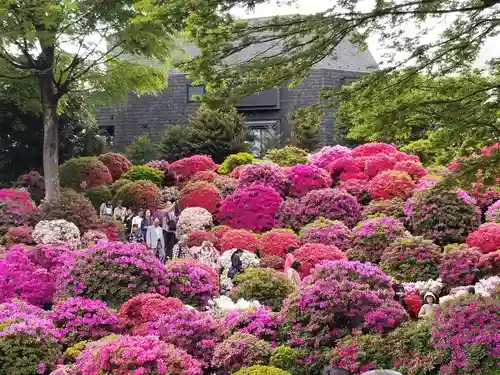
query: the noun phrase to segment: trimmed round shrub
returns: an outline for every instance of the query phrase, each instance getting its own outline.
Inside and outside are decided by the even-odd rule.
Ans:
[[[184,351],[162,341],[157,336],[130,336],[125,335],[115,337],[88,347],[76,361],[82,375],[94,375],[98,374],[115,375],[130,374],[134,373],[139,374],[197,375],[202,375],[201,363],[193,358]]]
[[[500,223],[500,200],[497,201],[490,206],[489,206],[485,214],[485,221],[488,222]]]
[[[233,228],[244,229],[248,229],[257,232],[262,232],[275,227],[275,216],[280,207],[281,201],[281,197],[273,188],[259,184],[255,184],[247,188],[238,189],[231,195],[225,198],[222,202],[219,211],[218,218],[221,223],[228,225]]]
[[[258,240],[258,244],[259,254],[261,258],[269,257],[273,256],[277,256],[284,259],[286,255],[286,251],[289,250],[294,249],[299,247],[299,241],[296,235],[292,232],[288,230],[274,229],[261,235]]]
[[[396,161],[391,156],[384,154],[379,154],[374,156],[373,156],[366,159],[365,164],[364,172],[371,178],[373,178],[380,173],[384,171],[392,169]]]
[[[299,272],[302,279],[304,278],[312,272],[315,266],[323,261],[328,260],[334,261],[335,260],[342,260],[347,259],[346,255],[337,248],[336,246],[319,244],[315,243],[316,244],[306,244],[302,246],[294,252],[295,259],[300,262]]]
[[[229,195],[233,194],[237,187],[238,182],[237,179],[235,179],[228,177],[218,177],[218,178],[214,180],[213,185],[218,188],[222,197],[226,197]]]
[[[59,173],[60,180],[63,187],[70,188],[77,191],[98,186],[105,184],[110,184],[113,180],[109,170],[97,157],[75,157],[67,161],[60,166]]]
[[[337,145],[335,146],[325,146],[319,151],[311,155],[310,161],[312,165],[314,165],[320,168],[325,168],[334,161],[342,157],[347,157],[351,155],[351,150],[344,146]]]
[[[279,311],[284,299],[296,289],[294,284],[282,273],[268,268],[251,268],[240,274],[235,277],[236,286],[232,293],[233,299],[238,300],[242,298],[246,300],[256,300],[264,305],[272,307],[274,311]]]
[[[232,229],[225,231],[220,241],[220,247],[221,251],[231,250],[232,249],[241,248],[248,251],[253,253],[257,253],[258,249],[258,242],[257,238],[254,233],[246,230],[240,229]]]
[[[124,237],[129,234],[125,232],[126,228],[122,223],[116,220],[109,218],[103,218],[99,219],[95,227],[97,231],[104,233],[109,241],[115,241],[124,240]]]
[[[80,245],[80,233],[76,225],[65,220],[41,220],[35,227],[32,233],[32,237],[37,244],[49,244],[54,245],[67,246],[74,250],[78,249]]]
[[[14,185],[17,188],[25,188],[28,192],[35,203],[39,204],[45,196],[45,189],[44,178],[39,172],[35,171],[31,171],[27,173],[20,175]]]
[[[312,165],[297,165],[286,171],[290,184],[289,196],[299,198],[305,196],[309,191],[328,188],[332,186],[332,180],[325,170]]]
[[[209,232],[199,231],[194,231],[196,232],[191,232],[188,237],[188,247],[197,247],[202,246],[203,242],[205,241],[209,241],[218,249],[220,249],[220,241],[219,237],[214,234]]]
[[[248,165],[242,171],[238,181],[238,189],[246,188],[255,184],[268,186],[276,190],[279,194],[284,195],[288,190],[289,185],[287,176],[284,170],[276,164],[268,162],[263,162],[263,163]]]
[[[279,256],[266,256],[262,258],[260,264],[262,268],[269,268],[277,270],[283,270],[284,266],[284,258]]]
[[[366,332],[376,330],[376,332],[391,330],[408,318],[402,306],[393,300],[393,292],[390,278],[377,267],[368,263],[342,261],[324,261],[317,265],[310,277],[304,279],[297,293],[291,296],[282,309],[283,327],[289,334],[293,344],[318,348],[333,345],[339,339],[353,332],[361,329]]]
[[[378,143],[374,142],[372,143],[368,143],[360,145],[356,147],[352,150],[352,155],[355,157],[369,157],[374,156],[380,154],[394,154],[398,151],[396,147],[392,145],[384,143]]]
[[[300,375],[304,373],[304,368],[300,362],[301,357],[301,353],[296,349],[289,346],[280,346],[274,349],[270,359],[269,364],[274,367],[279,368],[283,370],[289,371],[290,374],[296,375]]]
[[[463,243],[469,233],[477,229],[479,225],[481,212],[467,197],[461,197],[457,191],[442,191],[434,189],[426,189],[418,192],[406,202],[405,209],[405,214],[409,219],[412,231],[416,235],[422,235],[433,240],[440,245],[444,245],[452,243]]]
[[[181,209],[184,209],[190,207],[199,207],[207,209],[212,215],[218,210],[221,200],[221,195],[216,187],[204,181],[200,181],[187,184],[180,192],[179,204]]]
[[[402,199],[397,197],[389,200],[374,200],[370,201],[368,205],[363,207],[361,218],[364,220],[368,218],[373,215],[380,216],[391,216],[398,219],[404,219],[405,217],[404,211],[405,201]]]
[[[201,171],[194,174],[189,181],[190,182],[204,181],[209,183],[213,183],[216,179],[220,177],[216,172],[210,171]]]
[[[124,206],[135,210],[144,209],[154,209],[159,207],[161,203],[161,192],[156,184],[150,181],[141,180],[141,181],[132,182],[121,187],[118,191],[115,198],[122,201]]]
[[[224,327],[232,334],[237,332],[241,332],[251,334],[258,338],[272,343],[276,342],[278,332],[280,325],[278,315],[274,313],[267,307],[262,306],[254,309],[238,309],[231,311],[224,317],[223,322]]]
[[[206,209],[198,207],[191,207],[183,210],[179,216],[176,228],[176,236],[179,240],[183,235],[188,235],[193,232],[210,230],[213,225],[213,221],[212,216]]]
[[[97,300],[91,300],[80,297],[72,298],[56,303],[52,310],[47,316],[54,322],[54,326],[57,333],[61,338],[61,342],[68,346],[84,341],[97,340],[101,338],[120,331],[120,327],[118,318],[115,312],[109,309],[104,302]]]
[[[411,195],[414,188],[414,184],[410,175],[404,172],[388,171],[384,171],[373,178],[368,185],[368,192],[373,199],[382,199],[389,200],[398,197],[403,199],[407,199]]]
[[[94,230],[88,230],[82,237],[81,242],[81,246],[84,248],[88,248],[93,246],[99,242],[100,241],[108,242],[109,240],[106,234],[106,233],[100,231]]]
[[[126,185],[132,182],[132,181],[124,179],[119,179],[115,181],[109,186],[111,192],[114,197],[120,189],[121,188]]]
[[[180,192],[178,187],[176,186],[172,186],[170,187],[166,187],[161,190],[162,200],[164,202],[177,202],[179,199]]]
[[[494,223],[485,223],[480,226],[477,230],[472,232],[467,236],[466,241],[468,245],[472,247],[476,247],[483,253],[487,253],[495,251],[500,249],[500,224]]]
[[[31,199],[29,193],[25,191],[12,189],[0,189],[0,237],[6,234],[9,228],[14,226],[35,225],[38,220],[38,210],[34,203]]]
[[[441,366],[441,374],[490,374],[492,369],[498,369],[498,362],[500,343],[499,331],[500,333],[500,316],[498,312],[498,299],[488,298],[475,299],[470,297],[450,301],[439,308],[435,313],[431,328],[431,344],[436,348],[444,351],[448,362]]]
[[[252,154],[248,153],[241,152],[236,154],[229,155],[219,167],[219,172],[224,175],[229,175],[236,168],[240,166],[248,164],[252,164],[255,160]]]
[[[264,158],[265,160],[269,160],[278,165],[282,167],[289,167],[300,164],[308,164],[308,154],[305,150],[292,146],[286,146],[280,149],[275,149],[268,151]]]
[[[168,281],[164,267],[156,257],[143,245],[131,243],[109,242],[101,242],[92,248],[79,253],[74,263],[65,270],[58,281],[58,299],[80,296],[91,299],[100,299],[114,309],[137,294],[148,292],[156,292],[163,295],[168,295]]]
[[[361,172],[361,171],[355,159],[350,156],[341,157],[333,161],[325,167],[334,182],[338,182],[340,175],[346,173],[357,173]]]
[[[193,260],[173,260],[166,263],[165,268],[166,277],[168,281],[167,285],[171,296],[178,298],[187,304],[196,307],[205,308],[211,298],[219,295],[219,282],[217,272],[209,266],[200,262]]]
[[[398,162],[394,165],[393,170],[408,173],[406,174],[410,175],[413,180],[418,180],[427,174],[427,170],[419,163],[412,161],[408,160],[404,160]]]
[[[129,171],[132,167],[132,163],[126,157],[121,154],[117,153],[108,152],[99,156],[98,158],[108,169],[113,179],[113,180],[117,180],[125,173]]]
[[[244,333],[236,333],[215,347],[212,363],[213,367],[218,369],[222,375],[228,375],[242,368],[254,365],[267,363],[271,353],[271,346],[266,342],[257,338],[253,335]]]
[[[60,353],[60,348],[57,342],[57,337],[54,331],[52,321],[46,317],[45,311],[20,301],[13,301],[6,303],[0,304],[0,374],[25,375],[42,374],[54,367]]]
[[[144,180],[146,181],[150,181],[161,188],[163,180],[164,172],[156,168],[145,166],[132,166],[128,171],[122,175],[122,178],[131,181],[140,181]]]
[[[478,271],[476,267],[482,254],[475,248],[471,248],[466,245],[452,246],[450,245],[445,247],[445,251],[441,261],[440,272],[440,277],[445,284],[450,288],[460,286],[473,285],[476,281]]]
[[[356,198],[359,203],[363,204],[368,202],[371,198],[368,192],[368,188],[369,186],[365,180],[359,179],[350,179],[346,181],[341,181],[338,187],[339,191],[344,192],[350,194]]]
[[[217,165],[215,163],[210,157],[201,155],[196,155],[182,159],[176,161],[170,165],[170,170],[176,174],[178,179],[182,183],[187,181],[196,173],[202,171],[214,171],[217,169]]]
[[[481,255],[481,256],[476,266],[480,272],[481,276],[484,277],[499,275],[500,273],[500,251],[496,251]]]
[[[233,374],[236,375],[290,375],[290,373],[288,372],[275,367],[263,366],[256,365],[251,367],[243,368]]]
[[[113,195],[109,186],[107,185],[97,186],[92,188],[86,189],[83,192],[84,196],[91,202],[96,210],[99,210],[100,206],[103,202],[109,202],[113,200]],[[120,181],[125,181],[123,180],[117,180]]]
[[[325,245],[333,245],[344,251],[351,247],[353,238],[353,234],[349,228],[342,222],[337,220],[329,220],[322,218],[320,218],[304,227],[300,234],[300,241],[302,244],[311,243],[317,243]]]
[[[431,241],[420,237],[406,237],[397,239],[385,249],[382,255],[380,264],[382,269],[390,275],[400,281],[407,282],[415,282],[423,280],[436,279],[439,275],[439,269],[442,256],[441,249]]]

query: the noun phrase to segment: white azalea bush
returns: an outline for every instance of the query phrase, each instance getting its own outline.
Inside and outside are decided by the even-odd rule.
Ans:
[[[45,220],[41,221],[36,225],[32,235],[34,241],[38,244],[42,244],[63,245],[75,250],[80,246],[80,232],[76,225],[63,219],[57,220]]]
[[[179,200],[179,188],[176,186],[173,186],[169,187],[165,187],[161,192],[162,196],[162,200],[165,202],[175,202]]]
[[[232,249],[224,252],[220,257],[217,262],[218,267],[222,270],[220,277],[220,284],[222,293],[227,293],[232,289],[233,285],[232,280],[228,276],[228,272],[231,265],[231,257],[237,249]],[[251,252],[244,250],[240,257],[243,265],[243,269],[255,268],[260,266],[260,258],[255,254]]]
[[[237,310],[254,310],[260,308],[261,304],[256,300],[248,301],[244,299],[240,299],[236,302],[233,302],[231,298],[227,296],[220,296],[209,301],[208,306],[208,310],[212,316],[217,317],[221,317],[225,316],[230,312]]]
[[[197,207],[191,207],[183,210],[180,215],[177,224],[176,232],[176,236],[179,240],[183,235],[188,235],[192,232],[197,231],[206,231],[210,230],[213,226],[213,220],[212,216],[206,209]]]

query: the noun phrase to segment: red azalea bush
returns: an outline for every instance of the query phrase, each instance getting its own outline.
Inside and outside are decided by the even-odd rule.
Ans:
[[[336,160],[343,157],[349,157],[351,154],[351,150],[345,146],[337,145],[335,146],[326,146],[317,152],[311,155],[310,161],[312,165],[321,168],[326,168],[330,164]]]
[[[212,298],[219,295],[219,280],[217,272],[210,266],[194,260],[173,260],[166,263],[165,268],[167,283],[171,296],[178,298],[187,304],[197,307],[204,308],[208,305],[208,301]]]
[[[361,171],[358,165],[355,160],[352,156],[345,156],[339,158],[335,160],[331,163],[326,166],[325,168],[329,173],[333,181],[338,181],[339,177],[344,173],[357,173]]]
[[[412,161],[407,160],[403,160],[398,162],[394,165],[393,170],[407,173],[409,175],[410,175],[413,180],[419,180],[419,179],[427,174],[427,170],[419,163]]]
[[[231,229],[226,231],[222,236],[220,242],[220,249],[222,252],[233,249],[237,248],[241,248],[250,252],[255,253],[258,251],[258,242],[257,238],[254,233],[246,230],[240,229]]]
[[[286,251],[290,249],[294,249],[299,247],[299,241],[297,237],[293,232],[286,230],[275,229],[265,233],[258,239],[258,244],[259,254],[261,258],[273,256],[278,256],[282,258],[286,257]]]
[[[123,202],[123,206],[136,210],[143,209],[154,209],[159,207],[161,203],[161,192],[157,185],[150,181],[140,180],[141,181],[132,182],[123,186],[123,187],[118,190],[116,197],[117,200],[121,200]]]
[[[214,214],[218,209],[221,201],[221,197],[220,193],[216,187],[204,181],[197,181],[199,182],[188,183],[180,192],[179,204],[181,209],[192,207],[199,207],[204,208],[212,214]]]
[[[99,156],[98,158],[108,169],[113,179],[114,180],[118,180],[122,174],[126,173],[132,166],[132,163],[124,155],[117,153],[108,152]]]
[[[257,184],[246,188],[239,189],[222,201],[219,210],[218,218],[220,222],[235,228],[249,229],[257,232],[261,232],[275,227],[275,216],[279,209],[281,204],[281,197],[273,188],[263,185]]]
[[[269,162],[263,162],[263,163],[247,165],[241,172],[238,182],[238,189],[245,188],[255,184],[263,185],[274,188],[279,194],[284,195],[288,190],[289,183],[288,178],[283,168],[282,168],[276,164]]]
[[[479,270],[482,277],[496,276],[500,274],[500,251],[499,250],[481,255],[480,259],[476,265],[477,269]]]
[[[122,228],[118,222],[112,219],[104,218],[99,219],[94,227],[95,229],[104,233],[109,241],[117,241],[121,240],[124,234],[122,232]]]
[[[39,172],[35,171],[31,171],[27,173],[19,176],[14,186],[17,188],[25,188],[28,192],[35,203],[39,204],[45,195],[45,185],[43,176]]]
[[[260,267],[265,268],[269,268],[277,270],[283,270],[284,266],[284,260],[282,257],[278,256],[268,256],[261,258],[260,265]]]
[[[486,253],[493,252],[500,249],[500,224],[494,223],[485,223],[480,226],[477,230],[469,234],[466,241],[469,246],[479,248],[482,253]]]
[[[333,245],[344,251],[351,247],[353,238],[353,234],[349,228],[342,222],[337,220],[329,220],[321,218],[304,227],[300,234],[300,241],[302,244],[311,243],[317,243],[325,245]]]
[[[365,163],[365,168],[364,172],[371,178],[375,177],[378,174],[386,170],[391,170],[395,164],[395,160],[391,156],[384,154],[379,154],[374,156],[367,159]]]
[[[313,190],[328,188],[332,186],[332,180],[325,170],[312,165],[295,165],[286,172],[290,183],[290,187],[289,196],[294,197],[301,197]]]
[[[355,179],[350,179],[346,181],[341,181],[339,187],[339,191],[345,192],[355,197],[358,201],[358,202],[362,203],[370,199],[368,191],[368,186],[369,186],[367,182],[365,182],[369,179],[365,180]]]
[[[170,165],[170,170],[176,174],[178,179],[180,183],[186,182],[198,172],[205,171],[213,171],[217,170],[217,165],[209,156],[199,155],[196,155],[182,159],[176,161]]]
[[[10,227],[7,232],[4,238],[4,243],[7,248],[15,244],[35,245],[35,241],[32,237],[32,229],[26,225],[18,227]]]
[[[369,182],[368,189],[370,196],[374,199],[382,199],[389,200],[398,197],[406,200],[411,194],[414,188],[414,184],[410,176],[406,172],[384,171],[376,176]]]
[[[477,271],[476,266],[479,261],[481,254],[477,248],[471,248],[466,245],[460,245],[462,246],[452,247],[447,246],[441,262],[440,271],[440,277],[445,284],[449,287],[465,286],[474,284],[477,277]]]
[[[315,243],[313,244],[306,244],[302,246],[294,252],[294,257],[300,264],[299,271],[301,278],[308,276],[312,271],[316,265],[323,261],[329,260],[333,261],[347,259],[346,255],[335,246],[331,245],[326,245]]]
[[[195,232],[190,232],[188,238],[188,245],[191,249],[191,247],[196,247],[201,246],[204,241],[209,241],[218,249],[220,249],[220,238],[216,235],[210,232],[198,231],[193,231]]]
[[[352,150],[352,156],[357,157],[369,157],[381,154],[394,154],[398,152],[397,148],[392,145],[384,143],[379,143],[373,142],[375,143],[368,143],[360,145],[356,147]]]
[[[196,172],[189,180],[191,182],[204,181],[210,183],[214,182],[216,179],[220,177],[216,172],[209,170],[205,171]]]
[[[77,157],[68,160],[60,166],[59,173],[61,184],[64,187],[70,188],[77,191],[82,189],[95,187],[105,184],[110,184],[113,180],[112,176],[108,168],[97,157]]]
[[[25,224],[35,224],[36,216],[38,210],[31,199],[29,193],[25,191],[12,189],[0,189],[0,226],[5,233],[10,226],[21,226]]]

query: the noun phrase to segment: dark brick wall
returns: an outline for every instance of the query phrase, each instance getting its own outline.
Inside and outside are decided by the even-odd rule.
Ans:
[[[188,118],[196,112],[198,104],[188,102],[187,88],[190,82],[185,74],[172,74],[169,78],[169,84],[164,92],[155,96],[146,96],[138,97],[133,93],[129,94],[127,102],[121,105],[109,106],[99,106],[96,113],[99,126],[114,126],[115,130],[114,149],[123,150],[135,137],[148,134],[154,141],[158,140],[167,125],[172,124],[181,125],[186,124]],[[323,69],[312,70],[308,78],[299,85],[292,88],[284,87],[280,88],[280,110],[270,110],[248,111],[243,112],[249,121],[279,120],[281,125],[280,132],[285,143],[290,137],[290,129],[287,114],[298,108],[307,106],[316,103],[321,89],[331,87],[338,87],[360,77],[362,73]],[[324,119],[320,137],[322,144],[336,143],[334,120],[333,113],[329,113]]]

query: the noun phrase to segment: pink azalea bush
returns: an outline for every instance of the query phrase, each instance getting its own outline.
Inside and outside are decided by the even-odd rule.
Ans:
[[[286,172],[290,183],[289,197],[299,197],[305,196],[309,191],[327,188],[332,186],[332,180],[326,171],[313,165],[295,165]]]
[[[354,158],[350,156],[345,156],[337,159],[328,164],[325,168],[329,173],[333,181],[338,181],[341,175],[345,173],[357,173],[362,172],[358,164]]]
[[[369,157],[374,156],[380,154],[394,154],[398,151],[396,147],[392,145],[384,143],[366,143],[355,147],[352,151],[352,155],[355,157]]]
[[[481,255],[480,259],[476,265],[480,272],[483,277],[499,275],[500,273],[500,251],[498,250],[496,251]]]
[[[229,312],[223,319],[223,323],[227,330],[231,333],[241,332],[251,334],[258,338],[272,343],[276,342],[280,324],[278,315],[272,312],[270,308],[264,307],[260,307],[252,310],[240,309]]]
[[[325,245],[333,245],[344,251],[351,247],[353,238],[353,233],[343,222],[336,220],[329,220],[322,218],[320,218],[305,226],[300,233],[300,241],[302,244],[311,243],[317,243]]]
[[[470,195],[477,201],[477,205],[483,210],[497,201],[500,200],[500,186],[486,186],[481,183],[473,183],[470,191]]]
[[[318,243],[314,243],[310,244],[306,244],[302,246],[294,252],[295,259],[300,262],[299,272],[302,278],[308,276],[312,271],[316,265],[325,260],[340,260],[347,259],[346,255],[333,245],[325,245]]]
[[[319,151],[313,154],[310,159],[311,164],[317,167],[322,168],[326,167],[338,158],[350,156],[351,152],[349,148],[343,146],[338,145],[334,146],[325,146]]]
[[[466,239],[467,244],[472,247],[477,247],[483,253],[487,253],[495,251],[500,249],[500,224],[494,223],[485,223],[480,226],[477,230],[469,234]]]
[[[222,236],[220,240],[220,250],[223,251],[239,248],[255,253],[257,252],[258,248],[258,242],[257,238],[254,233],[247,230],[241,229],[228,229]]]
[[[452,287],[472,285],[475,283],[477,276],[477,272],[476,265],[478,264],[481,254],[477,248],[472,248],[466,245],[460,245],[462,246],[452,247],[447,246],[440,265],[440,277],[447,286]]]
[[[369,183],[368,188],[368,192],[373,199],[380,199],[389,200],[398,197],[404,199],[408,198],[411,194],[414,188],[414,184],[410,176],[406,172],[388,171],[384,171],[373,178]]]
[[[387,170],[391,170],[394,166],[396,162],[394,158],[389,155],[383,154],[378,154],[369,158],[365,162],[365,167],[364,172],[371,178],[373,178],[380,173]]]
[[[270,231],[263,234],[258,240],[258,244],[259,254],[261,258],[273,256],[278,256],[284,259],[287,251],[299,247],[299,241],[297,237],[293,232],[286,230],[275,229]]]
[[[276,226],[275,216],[279,209],[281,204],[281,197],[273,188],[263,185],[257,184],[246,188],[239,189],[227,197],[222,201],[219,209],[218,218],[220,222],[233,228],[242,229],[248,229],[257,232],[262,232]]]
[[[247,165],[241,172],[238,182],[238,189],[246,188],[254,184],[263,185],[270,187],[276,190],[280,195],[284,195],[288,188],[288,177],[284,170],[276,164],[268,162],[264,162],[262,163]]]
[[[392,170],[408,173],[406,174],[410,175],[413,180],[418,180],[427,174],[427,170],[419,163],[413,161],[407,160],[396,162]]]
[[[217,165],[210,157],[201,155],[196,155],[182,159],[176,161],[171,164],[169,170],[173,172],[178,176],[179,182],[186,182],[193,176],[198,172],[203,171],[213,171],[217,170]]]
[[[355,179],[349,179],[345,181],[341,181],[339,185],[339,191],[348,193],[356,198],[358,202],[362,203],[370,199],[368,191],[369,186],[367,182],[368,178],[366,180],[354,178]],[[344,174],[340,176],[345,176]]]

